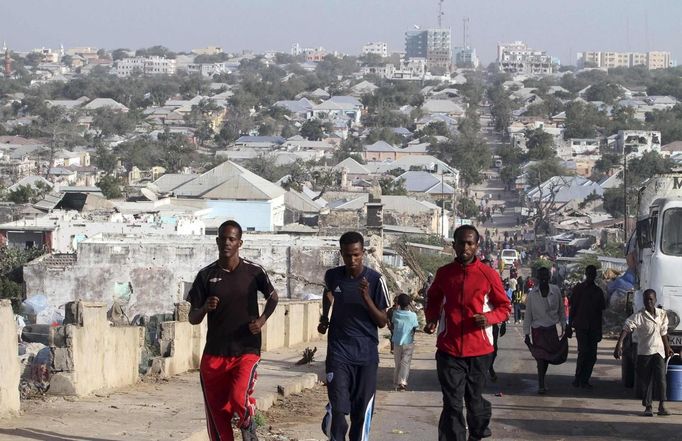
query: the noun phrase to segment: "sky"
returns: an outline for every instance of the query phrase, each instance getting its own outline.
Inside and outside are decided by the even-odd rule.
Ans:
[[[303,47],[323,47],[329,51],[358,54],[366,42],[379,41],[388,43],[389,51],[404,51],[404,33],[416,25],[422,28],[437,27],[439,0],[0,0],[0,39],[17,52],[43,47],[58,48],[61,43],[65,48],[87,46],[110,49],[121,48],[135,49],[161,44],[175,51],[189,51],[193,48],[220,46],[227,52],[239,52],[243,50],[289,52],[292,44],[298,43]],[[547,51],[550,55],[560,58],[563,64],[574,64],[577,52],[588,50],[617,51],[638,51],[657,50],[670,51],[682,65],[682,0],[443,0],[443,26],[452,29],[454,46],[462,45],[462,18],[469,17],[469,40],[484,64],[494,61],[497,43],[523,40],[534,49]]]

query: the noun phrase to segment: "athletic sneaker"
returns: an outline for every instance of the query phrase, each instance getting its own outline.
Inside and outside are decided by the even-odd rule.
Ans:
[[[331,437],[330,432],[331,434],[331,405],[329,402],[325,407],[325,414],[321,423],[321,427],[322,433],[326,436],[330,438]]]
[[[242,438],[243,441],[258,441],[258,438],[256,430],[256,424],[254,419],[252,417],[250,425],[246,428],[241,428],[241,432]]]

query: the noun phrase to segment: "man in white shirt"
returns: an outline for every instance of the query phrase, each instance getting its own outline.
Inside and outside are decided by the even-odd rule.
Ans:
[[[666,382],[665,377],[666,367],[665,358],[673,354],[667,337],[668,321],[666,311],[656,307],[656,292],[652,289],[647,289],[643,293],[644,308],[626,319],[622,332],[614,350],[614,358],[619,359],[622,355],[622,345],[625,338],[630,332],[634,332],[638,339],[636,369],[637,377],[645,388],[644,396],[642,402],[645,407],[644,416],[653,416],[652,405],[652,394],[653,384],[657,387],[659,399],[658,415],[663,416],[671,415],[665,408],[664,403],[666,399]]]

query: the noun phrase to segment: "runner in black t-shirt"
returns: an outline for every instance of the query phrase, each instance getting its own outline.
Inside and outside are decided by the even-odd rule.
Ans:
[[[386,310],[390,303],[385,282],[381,274],[363,265],[364,241],[362,235],[356,232],[347,232],[340,237],[340,250],[345,265],[328,270],[325,275],[325,291],[323,299],[323,313],[317,330],[323,334],[329,329],[326,366],[329,403],[322,425],[323,432],[333,440],[345,440],[349,427],[345,416],[349,414],[351,422],[349,441],[364,441],[369,439],[370,424],[373,411],[378,363],[378,336],[377,327],[384,327],[387,323]],[[334,307],[330,321],[328,313],[333,303]]]
[[[255,400],[251,397],[257,376],[256,369],[260,359],[261,329],[277,305],[278,297],[264,269],[259,265],[239,257],[242,232],[241,226],[236,221],[227,221],[220,226],[216,240],[219,252],[219,259],[199,271],[187,297],[191,304],[190,323],[199,324],[208,313],[208,333],[200,368],[201,381],[206,407],[208,432],[211,441],[233,440],[231,422],[233,415],[238,416],[243,441],[257,441],[254,418],[255,412]],[[264,294],[267,300],[263,313],[259,314],[257,291]]]

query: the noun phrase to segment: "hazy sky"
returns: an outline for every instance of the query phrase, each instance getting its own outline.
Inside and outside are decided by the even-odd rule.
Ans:
[[[329,50],[357,54],[366,41],[383,41],[389,43],[389,50],[404,50],[404,32],[416,25],[431,27],[437,24],[438,0],[0,0],[0,39],[16,50],[23,51],[38,47],[96,46],[111,49],[123,47],[133,49],[160,44],[180,52],[209,45],[221,46],[227,52],[249,49],[260,52],[267,50],[289,51],[292,44],[298,41],[303,47],[322,46]],[[576,52],[584,50],[605,50],[626,51],[667,50],[682,64],[682,0],[468,0],[445,0],[443,25],[452,29],[454,46],[462,42],[462,17],[470,17],[470,40],[484,63],[494,60],[498,41],[524,40],[533,48],[545,50],[566,64],[574,61]]]

